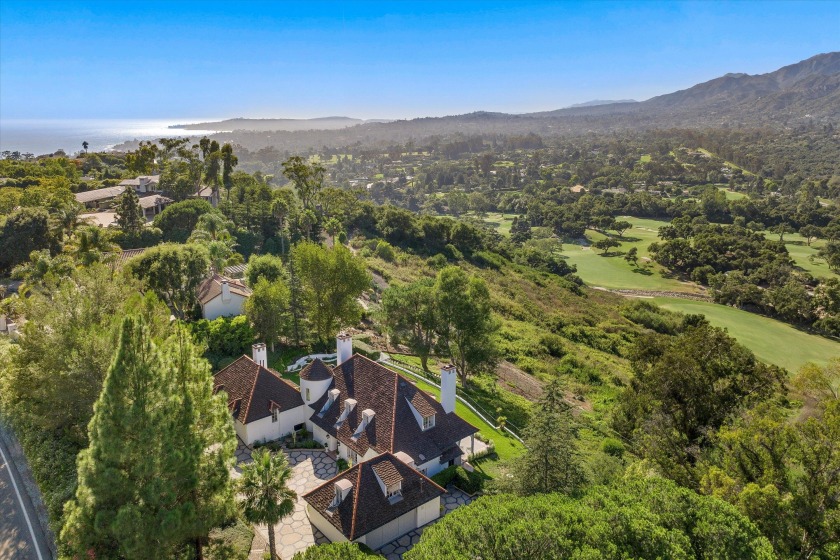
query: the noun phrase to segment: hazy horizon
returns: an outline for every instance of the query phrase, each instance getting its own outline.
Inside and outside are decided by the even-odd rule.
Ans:
[[[336,115],[365,119],[407,119],[484,111],[518,113],[552,110],[596,99],[644,99],[682,89],[729,72],[763,73],[839,47],[835,32],[840,25],[840,5],[834,2],[774,2],[769,10],[766,3],[669,2],[525,3],[342,3],[272,4],[241,2],[234,5],[219,3],[26,2],[6,0],[0,5],[0,119],[147,119],[199,122],[208,114],[250,118],[311,118]]]

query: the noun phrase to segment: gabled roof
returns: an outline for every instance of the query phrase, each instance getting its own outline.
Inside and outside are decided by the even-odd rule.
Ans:
[[[460,440],[477,432],[476,428],[453,413],[446,413],[438,401],[419,389],[408,380],[380,364],[358,354],[350,359],[332,369],[333,379],[329,389],[339,389],[340,395],[323,415],[319,415],[329,396],[329,390],[317,401],[310,405],[316,412],[311,418],[312,422],[359,454],[364,455],[370,447],[380,453],[404,451],[419,465],[451,451]],[[435,413],[435,426],[425,431],[420,427],[409,402],[425,416]],[[354,432],[362,420],[362,413],[366,408],[375,411],[375,417],[357,438],[353,440]],[[357,403],[344,422],[335,427],[344,406],[344,401],[349,398],[355,399]]]
[[[167,197],[157,194],[145,196],[139,198],[139,203],[142,209],[146,209],[154,207],[159,204],[167,204],[173,202],[173,200]]]
[[[114,187],[109,187],[76,193],[75,196],[77,202],[82,203],[90,202],[115,198],[120,195],[123,194],[126,188],[125,186],[112,186]]]
[[[354,540],[382,526],[445,493],[444,489],[422,474],[406,465],[390,453],[384,453],[367,461],[357,464],[303,496],[304,500],[350,540]],[[402,497],[399,501],[389,501],[378,482],[376,473],[380,471],[389,473],[389,479],[400,476]],[[350,492],[336,508],[329,508],[335,497],[335,483],[341,480],[349,481],[353,486]]]
[[[283,379],[276,371],[260,366],[249,357],[244,355],[214,375],[214,392],[225,391],[228,396],[228,404],[235,419],[245,424],[270,416],[272,407],[282,412],[304,405],[298,389],[288,381]]]
[[[197,297],[200,302],[204,304],[221,295],[222,291],[222,282],[227,280],[231,293],[246,297],[250,297],[252,291],[240,281],[235,279],[225,277],[216,273],[215,273],[199,285]]]
[[[301,370],[299,375],[300,379],[312,381],[323,381],[332,378],[332,368],[326,364],[321,359],[317,358]]]

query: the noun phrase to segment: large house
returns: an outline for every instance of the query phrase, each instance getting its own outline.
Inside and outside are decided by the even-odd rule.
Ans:
[[[317,358],[301,371],[299,389],[268,366],[266,344],[254,344],[253,357],[243,356],[217,373],[214,379],[214,391],[226,393],[236,432],[245,444],[277,439],[305,427],[325,449],[344,459],[353,467],[304,496],[310,521],[332,541],[350,540],[378,548],[400,536],[437,518],[440,513],[440,496],[445,492],[428,478],[449,466],[460,464],[465,453],[472,452],[476,428],[455,414],[457,368],[448,365],[441,370],[441,401],[418,388],[409,380],[382,365],[352,351],[352,337],[340,334],[337,340],[337,365],[331,366]]]
[[[244,304],[253,291],[240,281],[215,273],[199,285],[197,295],[203,318],[211,320],[221,317],[237,316],[244,314]]]

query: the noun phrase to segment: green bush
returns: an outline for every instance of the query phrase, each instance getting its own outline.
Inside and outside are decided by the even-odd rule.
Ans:
[[[396,254],[394,249],[392,245],[386,241],[378,241],[374,252],[376,256],[387,262],[392,262],[396,259]]]
[[[462,466],[454,465],[442,471],[431,477],[434,482],[445,488],[450,484],[471,495],[476,493],[482,490],[484,485],[484,477],[480,474],[476,472],[471,473],[465,470]]]
[[[348,469],[349,465],[347,461],[343,458],[338,458],[337,462],[336,463],[337,469],[339,473],[344,471]]]
[[[230,524],[212,530],[209,535],[209,543],[205,552],[207,560],[248,560],[250,550],[254,535],[252,528],[240,519],[235,519]]]
[[[602,451],[608,455],[615,457],[621,457],[625,450],[623,443],[617,439],[613,438],[607,438],[603,440],[601,447]]]

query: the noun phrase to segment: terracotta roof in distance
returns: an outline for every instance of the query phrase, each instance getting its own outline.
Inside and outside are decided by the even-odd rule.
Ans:
[[[198,300],[203,304],[205,304],[218,296],[222,294],[222,282],[227,281],[232,294],[236,294],[245,297],[250,297],[252,291],[239,280],[228,278],[217,273],[215,273],[200,284],[198,291]]]

